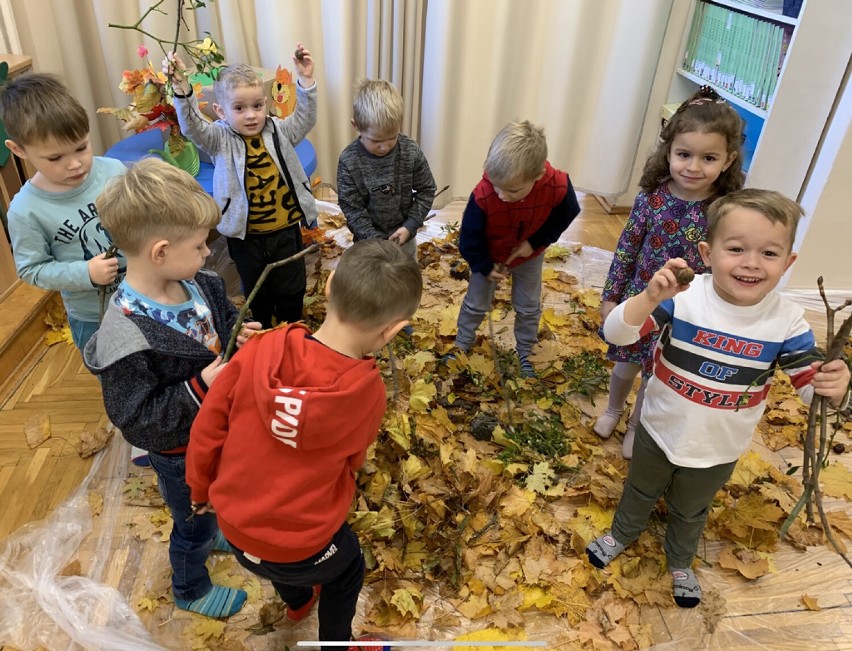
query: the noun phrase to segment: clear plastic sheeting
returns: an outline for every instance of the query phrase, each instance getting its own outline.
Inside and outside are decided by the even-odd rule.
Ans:
[[[121,593],[113,587],[100,583],[99,576],[110,556],[112,537],[101,533],[119,526],[115,516],[121,505],[121,487],[127,464],[127,445],[116,435],[107,450],[97,456],[88,475],[80,487],[45,520],[30,523],[19,529],[4,542],[0,554],[0,643],[12,645],[22,651],[32,651],[42,646],[52,651],[62,649],[85,649],[135,651],[150,651],[164,648],[155,643]],[[113,484],[103,494],[115,497],[104,504],[99,535],[88,576],[63,575],[63,569],[77,557],[79,546],[94,530],[89,495],[93,484]],[[124,459],[124,468],[120,468],[119,456]]]

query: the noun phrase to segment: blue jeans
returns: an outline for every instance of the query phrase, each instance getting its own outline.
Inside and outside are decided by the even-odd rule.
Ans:
[[[84,321],[68,316],[68,321],[73,340],[78,349],[82,352],[86,344],[94,333],[99,329],[99,322]]]
[[[536,342],[541,313],[542,268],[545,255],[541,254],[509,270],[512,284],[511,291],[512,306],[515,311],[514,332],[518,356],[528,356]],[[462,350],[469,350],[476,340],[476,331],[484,318],[492,307],[490,299],[493,284],[488,277],[478,273],[472,273],[467,292],[462,304],[458,319],[458,328],[455,345]]]
[[[351,637],[351,625],[355,612],[365,573],[365,563],[358,538],[345,522],[327,545],[314,555],[302,561],[290,563],[276,563],[261,560],[257,562],[245,556],[245,552],[238,550],[235,555],[239,563],[253,573],[270,580],[278,595],[292,608],[297,608],[307,603],[312,594],[312,585],[322,585],[322,593],[318,603],[319,641],[349,641]]]
[[[149,452],[151,465],[157,475],[160,493],[171,512],[174,523],[169,544],[169,557],[173,573],[172,582],[174,597],[181,600],[193,600],[203,597],[213,588],[205,563],[210,552],[218,529],[215,514],[196,515],[187,521],[191,511],[190,491],[185,480],[185,455],[165,455]]]

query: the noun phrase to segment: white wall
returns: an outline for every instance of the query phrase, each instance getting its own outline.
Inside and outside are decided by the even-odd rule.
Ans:
[[[816,289],[816,278],[822,274],[826,289],[848,289],[852,297],[852,196],[852,84],[848,78],[843,88],[801,201],[807,215],[800,225],[796,242],[799,258],[789,273],[786,289]]]

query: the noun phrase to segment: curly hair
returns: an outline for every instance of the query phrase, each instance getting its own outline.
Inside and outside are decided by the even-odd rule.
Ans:
[[[726,139],[728,154],[736,154],[733,160],[726,170],[722,172],[713,185],[713,193],[707,202],[741,188],[744,184],[744,174],[742,170],[743,154],[742,150],[744,122],[737,112],[724,100],[708,87],[703,87],[683,102],[662,130],[657,148],[647,160],[639,184],[645,192],[652,192],[662,183],[670,177],[669,155],[673,141],[679,134],[695,132],[720,134]]]

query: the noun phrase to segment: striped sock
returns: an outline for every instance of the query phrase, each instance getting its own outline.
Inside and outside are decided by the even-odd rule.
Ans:
[[[213,618],[219,618],[230,617],[241,609],[247,598],[247,593],[243,590],[214,585],[210,591],[203,597],[193,600],[182,600],[175,598],[175,603],[178,608]]]
[[[219,529],[216,533],[214,539],[212,551],[217,552],[231,553],[235,553],[235,548],[227,541]]]

